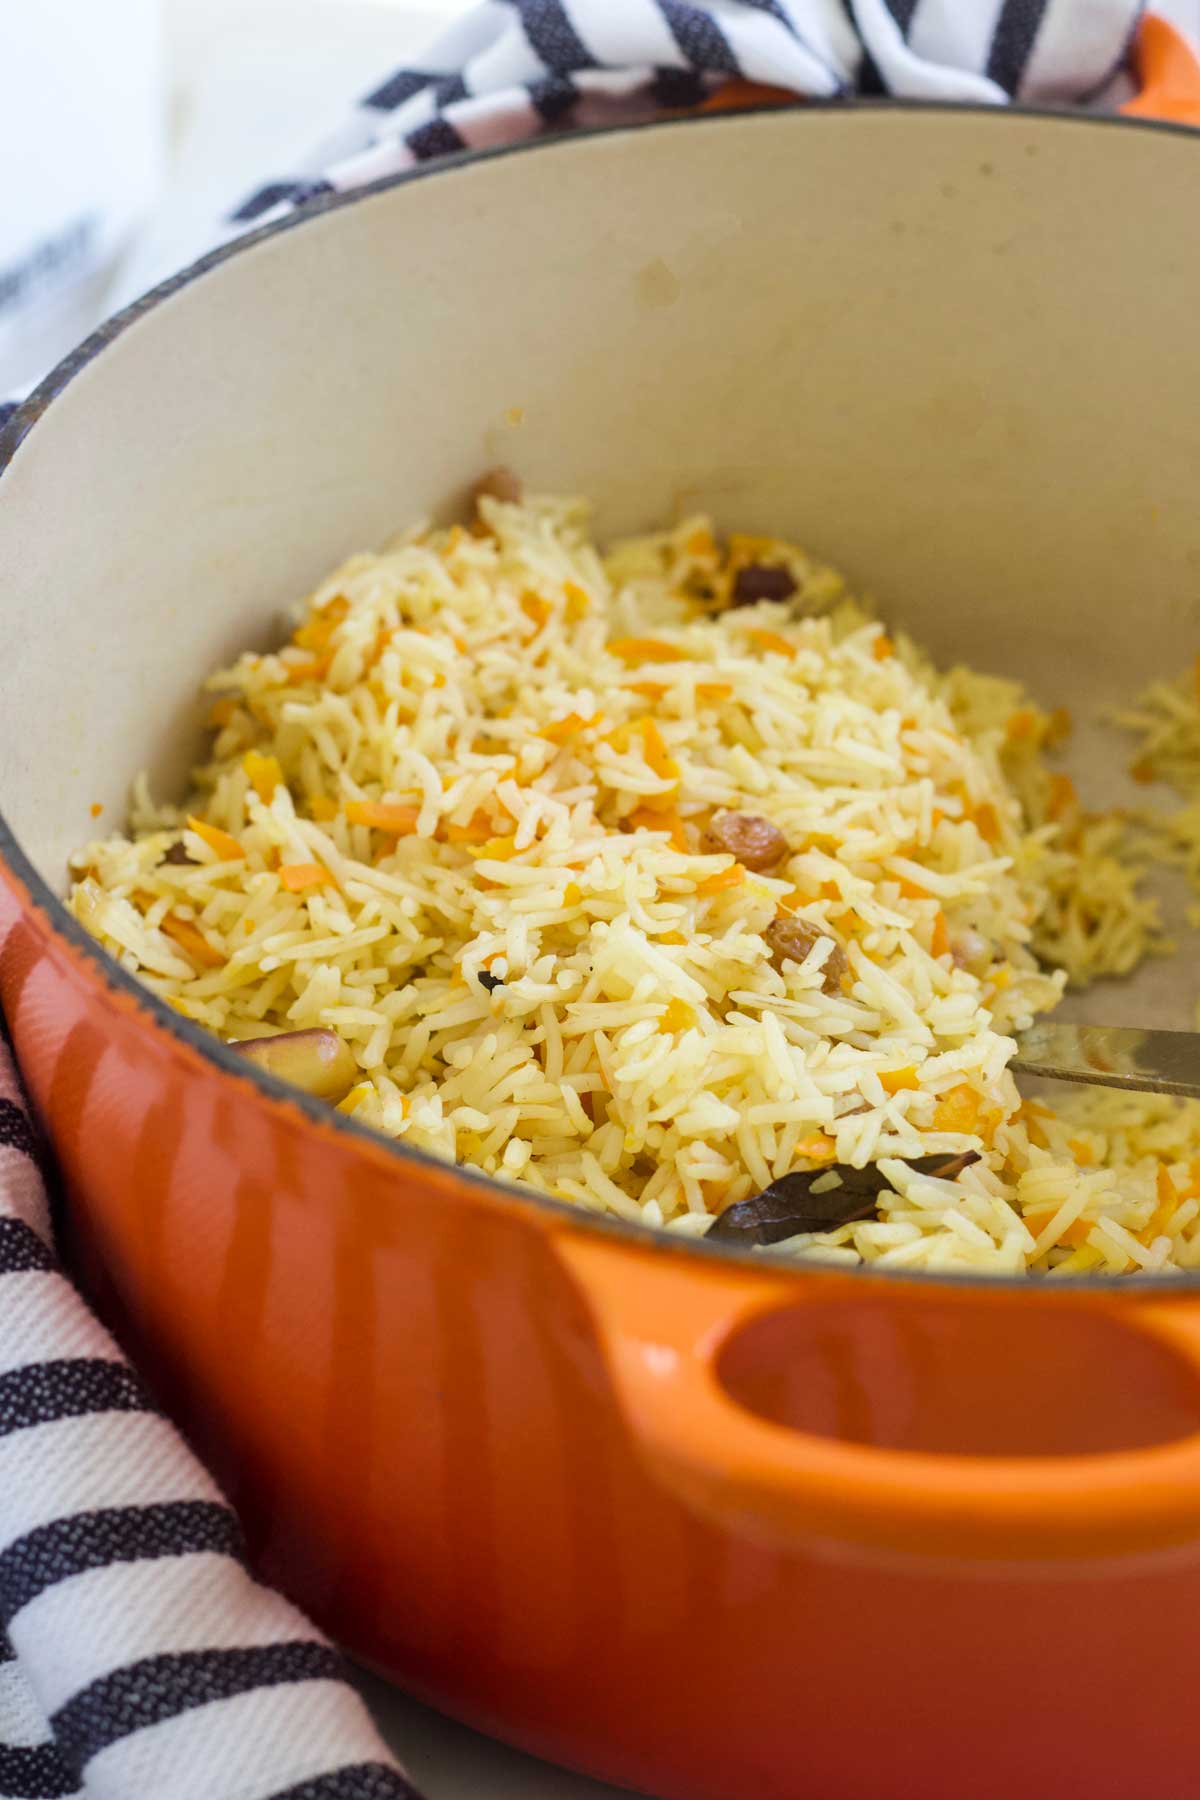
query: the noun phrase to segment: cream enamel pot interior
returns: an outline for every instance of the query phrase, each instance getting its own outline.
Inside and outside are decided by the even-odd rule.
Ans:
[[[30,1086],[55,1139],[86,1279],[234,1495],[259,1561],[362,1656],[448,1709],[551,1756],[678,1800],[960,1792],[1007,1798],[1018,1782],[1095,1796],[1186,1792],[1200,1775],[1189,1706],[1200,1597],[1200,1301],[1194,1280],[1038,1287],[849,1274],[669,1245],[409,1155],[260,1078],[144,994],[81,936],[55,898],[94,801],[119,818],[132,771],[178,783],[199,742],[198,677],[241,646],[276,640],[284,609],[336,560],[425,512],[453,508],[483,466],[510,462],[529,484],[594,494],[603,534],[709,506],[721,525],[793,534],[842,567],[940,656],[1019,675],[1082,716],[1193,660],[1200,634],[1200,240],[1194,228],[1200,141],[1188,131],[1009,112],[810,108],[660,124],[469,160],[322,207],[299,224],[258,234],[152,296],[55,374],[0,437],[0,571],[4,609],[0,990]],[[1180,967],[1091,1002],[1109,1019],[1170,1021],[1191,973]],[[1125,792],[1102,733],[1085,725],[1078,750],[1084,798]]]

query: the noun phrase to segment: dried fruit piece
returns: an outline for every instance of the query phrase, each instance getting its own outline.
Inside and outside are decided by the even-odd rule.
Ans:
[[[763,600],[779,602],[790,598],[797,590],[797,585],[790,571],[784,567],[752,563],[738,569],[734,578],[731,601],[735,606],[750,604]]]
[[[807,920],[789,914],[778,914],[762,934],[772,950],[772,960],[778,968],[788,959],[801,965],[821,939],[828,939],[832,946],[821,969],[823,991],[830,995],[839,992],[842,978],[848,971],[849,965],[845,952],[833,933]]]
[[[161,858],[159,866],[167,865],[178,866],[186,865],[193,866],[198,866],[195,859],[190,856],[182,839],[178,839],[175,843],[171,845]]]
[[[727,813],[713,819],[703,834],[703,847],[707,853],[729,853],[748,870],[761,871],[771,868],[789,854],[790,848],[781,831],[768,820],[759,816],[740,813]]]
[[[358,1069],[354,1056],[346,1044],[331,1030],[317,1028],[236,1042],[231,1047],[269,1073],[302,1089],[310,1095],[336,1103],[346,1095],[357,1079]]]
[[[489,470],[474,483],[471,490],[472,499],[476,506],[481,498],[486,497],[508,504],[520,504],[522,497],[522,484],[513,471],[505,466],[498,466]]]

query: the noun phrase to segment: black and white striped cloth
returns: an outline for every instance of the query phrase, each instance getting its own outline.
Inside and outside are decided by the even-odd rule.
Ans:
[[[245,1570],[235,1517],[57,1267],[31,1128],[6,1049],[0,1038],[0,1800],[85,1796],[98,1800],[414,1800],[414,1791],[382,1744],[330,1647],[300,1614]],[[351,187],[449,152],[495,144],[545,131],[695,105],[732,77],[826,99],[866,91],[921,99],[1095,104],[1122,98],[1123,65],[1141,7],[1132,0],[566,0],[484,0],[442,36],[416,68],[400,68],[375,87],[308,167],[257,189],[227,224],[236,231],[286,212],[313,195]]]
[[[258,187],[233,214],[234,229],[267,221],[319,194],[351,188],[448,153],[492,146],[548,131],[698,105],[717,86],[732,78],[788,89],[809,98],[832,99],[863,93],[911,99],[1003,104],[1013,97],[1037,104],[1106,104],[1125,97],[1124,68],[1143,5],[1137,0],[703,0],[482,0],[432,44],[418,66],[398,68],[364,97],[338,133],[320,145],[310,162]],[[1200,25],[1200,0],[1182,0],[1195,10]]]
[[[256,1582],[244,1566],[237,1518],[59,1269],[53,1251],[36,1135],[25,1111],[6,1042],[0,1036],[0,1796],[7,1800],[77,1796],[91,1800],[418,1800],[347,1681],[340,1656],[287,1601]]]

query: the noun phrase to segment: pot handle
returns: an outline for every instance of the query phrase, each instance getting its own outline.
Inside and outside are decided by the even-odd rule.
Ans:
[[[1147,1551],[1200,1539],[1200,1434],[1136,1449],[1071,1456],[972,1456],[897,1450],[824,1437],[769,1422],[745,1408],[723,1388],[716,1365],[723,1345],[750,1320],[816,1301],[822,1282],[808,1284],[691,1259],[681,1277],[675,1259],[660,1251],[637,1251],[601,1236],[568,1231],[557,1236],[557,1253],[589,1300],[618,1401],[649,1467],[665,1487],[710,1521],[787,1549],[825,1539],[873,1551],[888,1549],[939,1559],[1066,1562]],[[1121,1305],[1122,1323],[1156,1337],[1187,1362],[1200,1380],[1200,1309],[1186,1302],[1132,1299]]]

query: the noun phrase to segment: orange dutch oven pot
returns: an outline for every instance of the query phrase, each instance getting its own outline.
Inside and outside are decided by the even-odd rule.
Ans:
[[[464,161],[327,204],[210,257],[102,330],[29,401],[2,439],[0,554],[5,623],[0,993],[25,1076],[65,1175],[72,1245],[88,1285],[242,1511],[256,1560],[358,1656],[444,1709],[540,1754],[672,1800],[1040,1793],[1178,1796],[1200,1783],[1193,1705],[1200,1612],[1200,1296],[1195,1279],[1074,1283],[902,1278],[684,1244],[531,1196],[400,1148],[274,1082],[159,1004],[84,936],[60,904],[67,852],[121,812],[132,771],[179,784],[200,743],[197,678],[239,647],[278,637],[281,611],[339,556],[459,497],[481,466],[508,461],[533,485],[594,494],[602,534],[707,505],[722,525],[795,533],[871,589],[940,656],[1028,676],[1041,696],[1086,712],[1193,656],[1200,622],[1200,236],[1194,229],[1200,141],[1181,128],[1024,114],[887,108],[731,114],[585,136]],[[1101,997],[1108,1017],[1169,1016],[1180,972]]]

